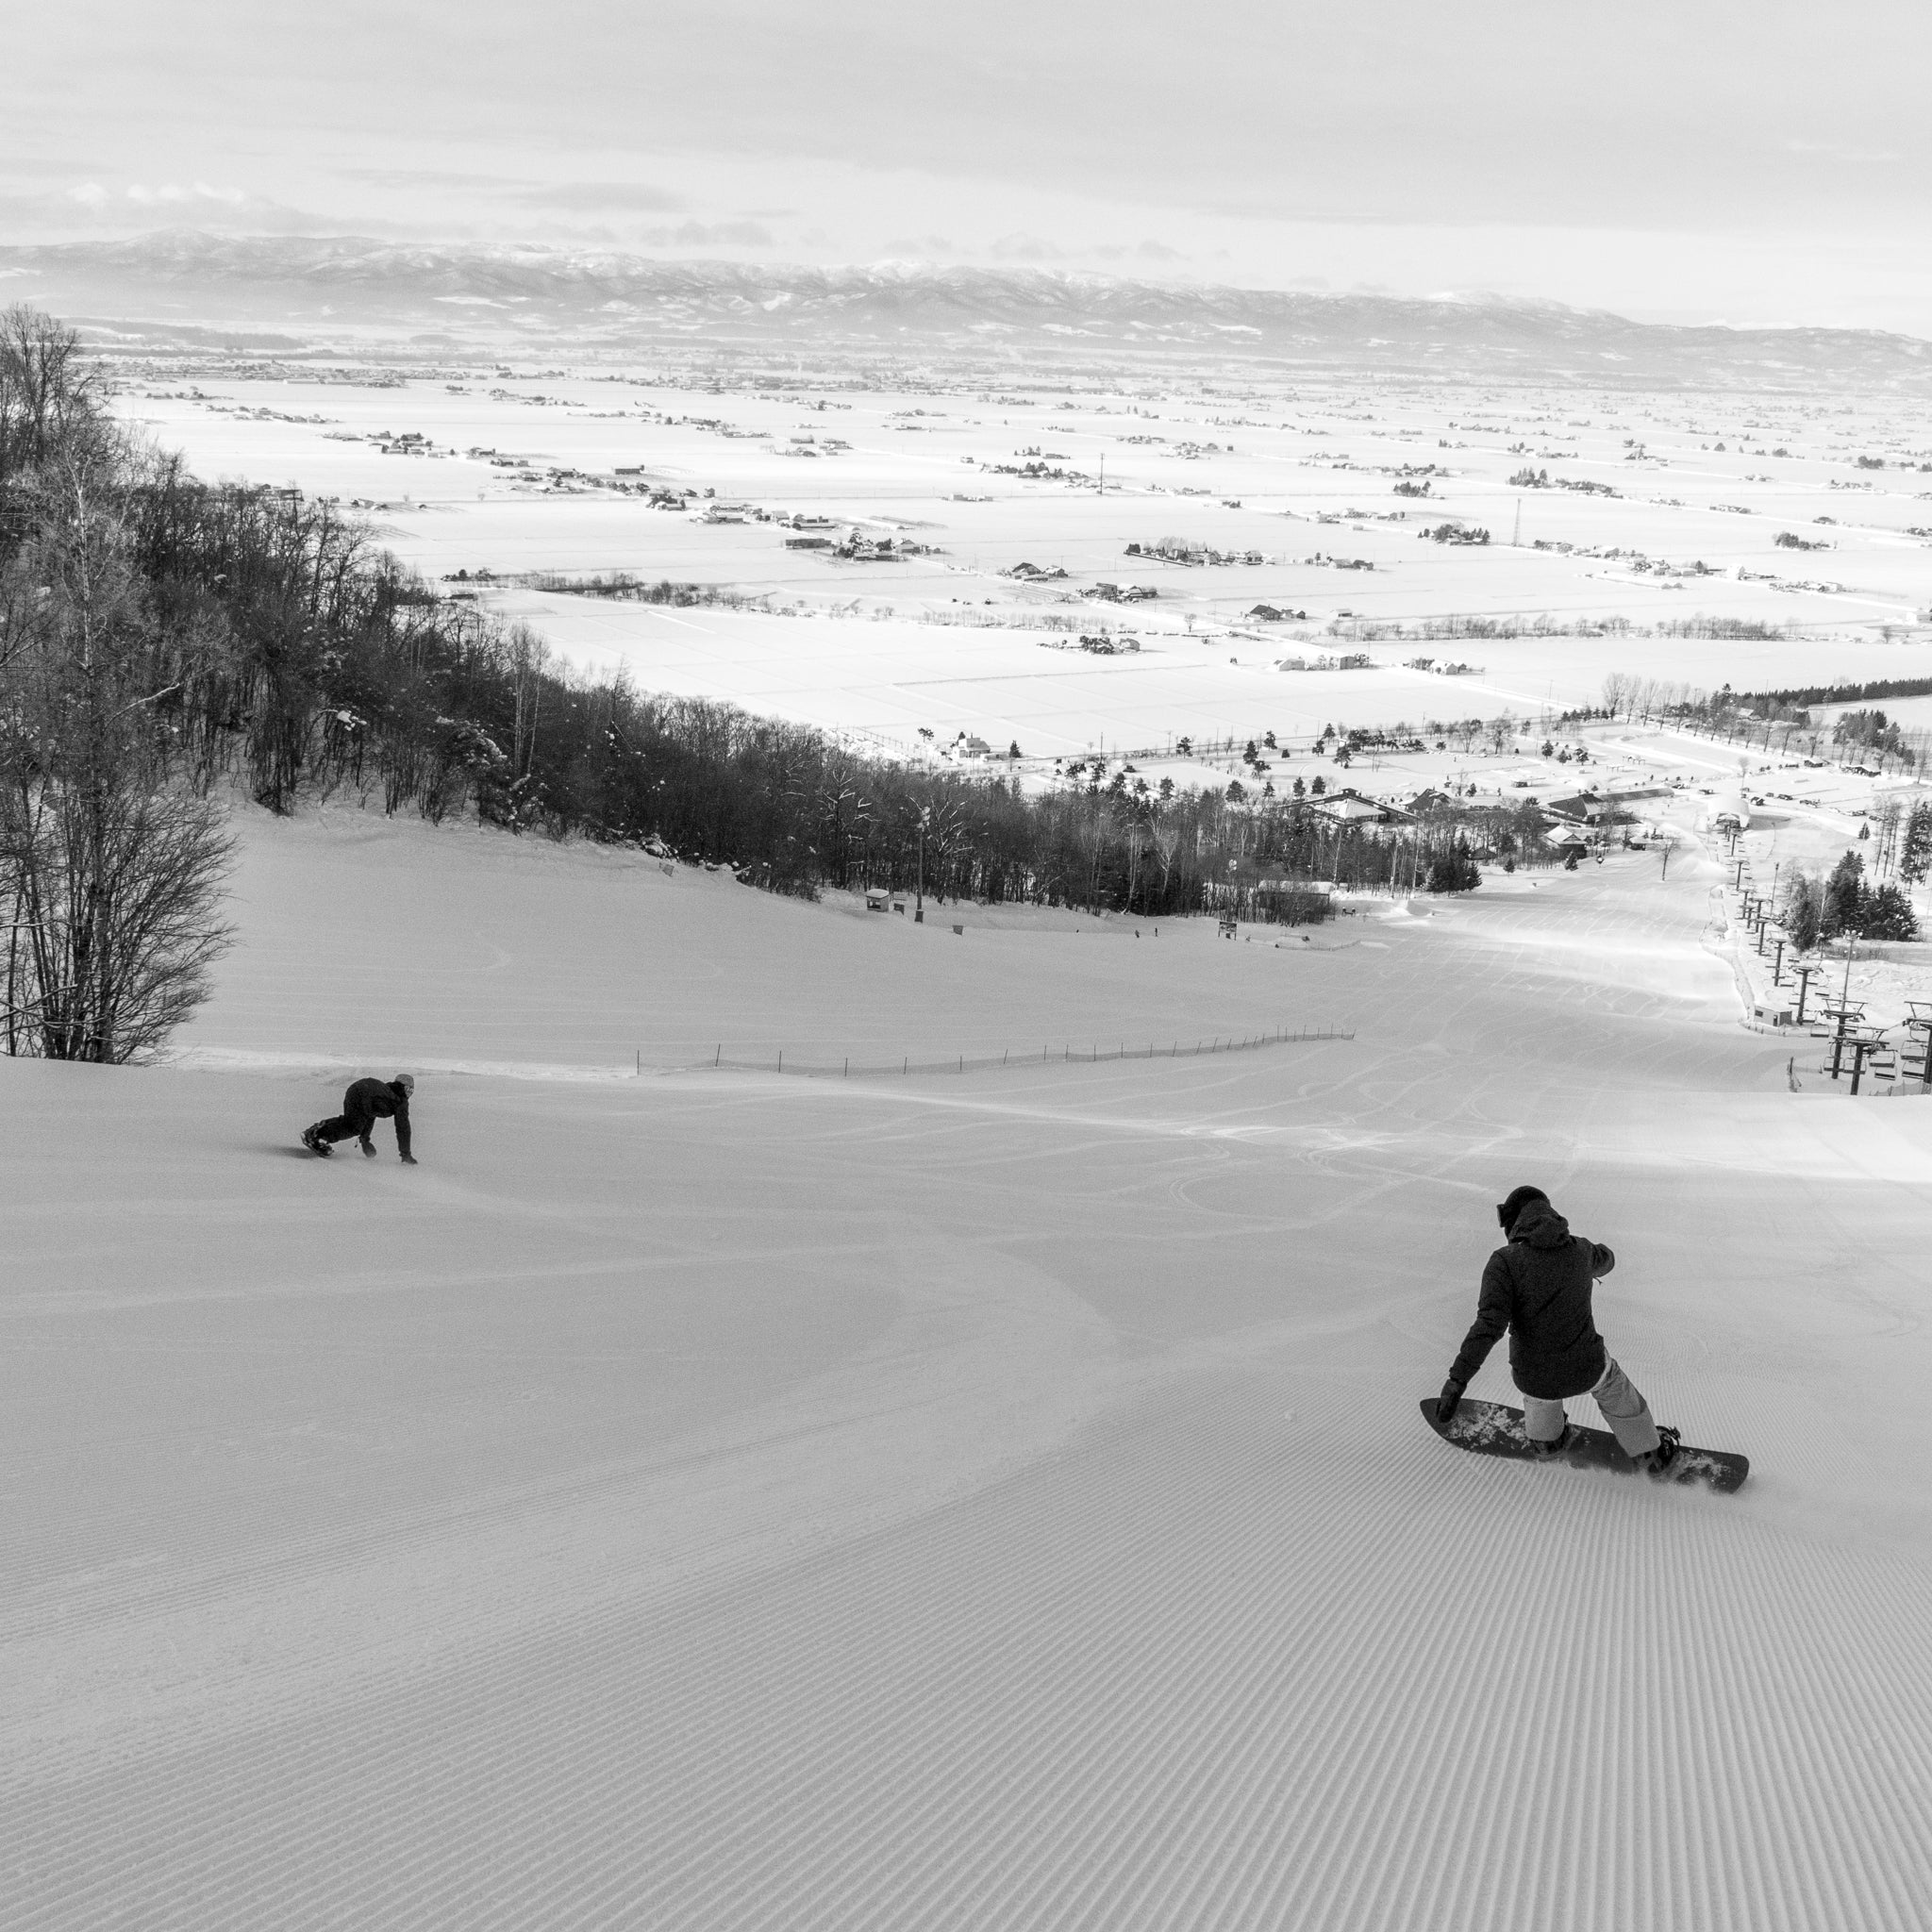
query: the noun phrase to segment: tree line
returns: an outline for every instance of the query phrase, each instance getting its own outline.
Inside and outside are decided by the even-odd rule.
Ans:
[[[1786,754],[1797,748],[1815,758],[1824,746],[1836,755],[1873,759],[1881,772],[1907,772],[1923,778],[1932,761],[1932,732],[1902,727],[1880,709],[1860,708],[1841,714],[1828,726],[1812,716],[1812,707],[1881,695],[1903,696],[1932,692],[1932,679],[1905,679],[1775,692],[1736,693],[1727,685],[1713,692],[1678,681],[1612,672],[1603,679],[1601,716],[1666,724],[1716,740]]]

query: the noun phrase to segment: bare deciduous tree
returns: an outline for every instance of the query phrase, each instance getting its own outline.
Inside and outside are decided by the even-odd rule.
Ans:
[[[26,532],[29,499],[45,471],[58,459],[70,469],[114,440],[103,408],[107,385],[96,365],[86,360],[76,332],[41,311],[22,304],[0,310],[0,537],[19,541]]]
[[[11,562],[0,590],[8,649],[0,670],[0,923],[6,924],[5,1042],[8,1053],[118,1063],[154,1051],[208,993],[208,970],[230,940],[219,913],[230,849],[218,807],[173,782],[170,727],[158,713],[164,657],[120,526],[70,474],[58,521],[42,525]]]

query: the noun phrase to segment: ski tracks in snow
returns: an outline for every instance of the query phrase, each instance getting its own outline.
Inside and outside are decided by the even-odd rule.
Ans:
[[[1356,1376],[1221,1371],[1144,1399],[984,1493],[684,1606],[559,1603],[540,1626],[243,1733],[12,1792],[12,1926],[632,1925],[745,1932],[758,1928],[1439,1927],[1724,1932],[1917,1932],[1932,1910],[1924,1566],[1790,1537],[1740,1505],[1563,1471],[1491,1467],[1454,1457]]]

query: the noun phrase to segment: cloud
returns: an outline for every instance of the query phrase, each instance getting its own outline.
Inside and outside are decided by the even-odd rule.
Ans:
[[[775,240],[768,229],[757,223],[738,221],[708,225],[689,220],[675,228],[661,227],[644,231],[638,238],[643,245],[661,247],[675,246],[683,247],[725,245],[754,247],[770,247]]]
[[[199,208],[210,204],[237,210],[250,202],[250,197],[238,188],[218,188],[198,180],[191,185],[169,182],[155,186],[138,182],[127,184],[118,196],[92,180],[68,191],[68,199],[96,212],[105,211],[123,201],[142,209]]]
[[[1808,141],[1795,138],[1784,141],[1781,145],[1787,153],[1807,157],[1815,157],[1855,164],[1894,164],[1906,158],[1899,150],[1876,150],[1825,142]]]
[[[516,177],[448,170],[363,167],[335,170],[341,178],[388,189],[440,188],[494,190],[520,185]]]
[[[178,226],[227,233],[319,233],[339,231],[341,223],[323,220],[299,208],[236,188],[199,180],[189,183],[139,181],[110,185],[92,178],[57,191],[14,192],[0,190],[0,221],[12,229],[75,236],[107,233],[136,233]]]
[[[1065,259],[1066,251],[1058,244],[1029,234],[1017,233],[1000,237],[991,245],[991,252],[997,259],[1018,261],[1045,261]]]
[[[71,159],[60,159],[27,157],[9,157],[0,166],[0,175],[15,179],[29,178],[42,179],[73,175],[77,167],[95,164],[76,162]]]
[[[1138,246],[1131,248],[1117,244],[1093,247],[1089,252],[1102,260],[1119,261],[1131,256],[1141,260],[1161,262],[1184,260],[1188,258],[1182,252],[1152,240],[1143,240]]]
[[[898,237],[885,242],[884,253],[891,258],[933,258],[949,256],[954,253],[953,243],[944,237],[929,234],[920,237]]]
[[[688,205],[683,198],[646,183],[581,182],[541,183],[519,191],[512,198],[524,204],[564,210],[592,212],[631,210],[662,214],[683,212]]]

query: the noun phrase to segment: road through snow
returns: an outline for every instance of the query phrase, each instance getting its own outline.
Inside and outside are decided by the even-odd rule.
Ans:
[[[0,1920],[10,1926],[1263,1927],[1915,1929],[1932,1920],[1932,1458],[1921,1428],[1932,1107],[1785,1091],[1782,1049],[1740,1028],[1729,969],[1702,944],[1714,867],[1631,859],[1338,921],[1303,944],[1224,943],[1205,922],[1152,932],[969,931],[796,905],[608,856],[356,820],[277,826],[248,819],[238,902],[246,940],[175,1066],[129,1072],[0,1061],[5,1205]],[[1664,1421],[1753,1457],[1752,1484],[1733,1500],[1450,1454],[1415,1419],[1468,1324],[1500,1193],[1529,1179],[1619,1256],[1598,1319]],[[1224,1056],[853,1083],[686,1071],[608,1077],[640,1047],[667,1067],[714,1037],[943,1051],[1060,1039],[1341,1024],[1356,1037]],[[419,1165],[304,1158],[291,1142],[352,1072],[416,1068]],[[1507,1396],[1500,1350],[1474,1392]]]

